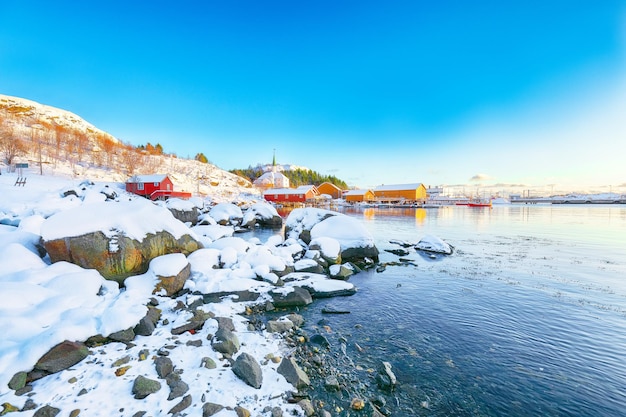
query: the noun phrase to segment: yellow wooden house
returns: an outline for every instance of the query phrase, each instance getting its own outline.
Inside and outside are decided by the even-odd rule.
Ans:
[[[367,202],[375,200],[375,196],[372,190],[366,189],[368,190],[355,189],[357,190],[349,190],[344,193],[344,197],[346,202]]]
[[[338,199],[342,197],[342,189],[333,184],[329,182],[325,182],[317,186],[317,191],[318,190],[320,194],[324,194],[329,195],[334,199]]]
[[[427,198],[427,188],[421,183],[412,183],[410,184],[401,184],[383,185],[376,187],[373,191],[378,201],[400,202],[404,201],[413,202],[424,202]]]

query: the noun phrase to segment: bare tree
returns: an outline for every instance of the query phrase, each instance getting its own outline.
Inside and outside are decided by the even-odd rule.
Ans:
[[[130,146],[126,146],[121,153],[121,161],[124,169],[127,171],[128,175],[132,176],[141,163],[142,156],[134,147]]]
[[[26,153],[26,147],[22,140],[16,137],[13,127],[9,125],[5,117],[0,115],[0,151],[4,156],[5,162],[9,165],[13,164],[15,158]]]
[[[107,167],[112,168],[113,158],[118,147],[115,141],[111,138],[104,134],[100,134],[98,138],[99,147],[102,149],[106,156],[106,163]]]
[[[76,146],[75,151],[79,162],[83,162],[83,157],[85,153],[89,152],[89,138],[86,132],[79,131],[75,131],[75,142]]]

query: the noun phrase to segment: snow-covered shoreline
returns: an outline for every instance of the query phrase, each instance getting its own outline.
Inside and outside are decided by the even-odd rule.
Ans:
[[[239,415],[234,408],[241,407],[256,415],[278,415],[283,412],[301,415],[301,407],[286,402],[288,392],[297,390],[278,369],[290,352],[279,333],[269,331],[264,324],[246,317],[252,310],[268,308],[281,297],[288,298],[298,288],[306,288],[314,294],[345,295],[354,293],[355,287],[346,281],[310,271],[340,259],[340,249],[368,246],[371,240],[351,219],[334,219],[332,230],[336,237],[324,236],[325,227],[312,234],[311,248],[295,236],[286,240],[274,236],[264,243],[254,239],[248,242],[234,236],[231,216],[246,218],[234,205],[218,207],[212,217],[205,214],[201,225],[186,228],[201,241],[204,247],[188,256],[165,255],[154,259],[146,273],[126,278],[126,288],[119,289],[115,282],[105,280],[98,272],[65,262],[51,263],[41,245],[42,233],[56,238],[89,232],[85,226],[106,231],[111,227],[128,228],[131,235],[139,237],[162,219],[133,217],[131,226],[123,222],[124,213],[103,216],[100,208],[134,200],[139,204],[155,204],[126,194],[119,183],[84,183],[80,187],[75,181],[43,176],[32,176],[25,187],[14,187],[15,176],[3,174],[0,178],[0,190],[5,197],[0,204],[0,286],[7,300],[0,308],[0,330],[4,336],[0,346],[0,401],[26,417],[47,405],[61,410],[64,415],[76,410],[85,415],[112,415],[124,408],[123,415],[164,415],[177,406],[185,410],[185,415],[209,415],[204,404],[216,404],[223,408],[215,416]],[[83,342],[95,335],[109,337],[107,345],[89,344],[89,357],[69,368],[34,381],[17,390],[9,389],[7,384],[16,373],[30,372],[39,358],[63,340]],[[192,272],[179,296],[167,297],[161,292],[153,294],[158,277],[171,275],[188,263]],[[111,341],[110,335],[132,328],[147,315],[148,306],[160,310],[160,316],[150,336],[135,335],[131,340]],[[233,373],[234,363],[245,353],[251,355],[260,366],[263,383],[256,389]],[[230,327],[240,346],[235,352],[221,353],[216,350],[215,338],[224,320],[232,323]],[[162,387],[151,394],[149,402],[137,401],[133,383],[141,376],[161,383]],[[166,379],[159,376],[153,360],[163,356],[172,362],[174,373]],[[220,302],[204,302],[204,294],[221,294]],[[237,301],[237,293],[253,293],[253,301]],[[173,386],[187,386],[184,395],[174,396]],[[184,330],[198,316],[204,317],[200,325]],[[263,215],[264,206],[255,205],[254,216]],[[111,189],[119,196],[111,201]],[[55,217],[58,212],[75,214]]]

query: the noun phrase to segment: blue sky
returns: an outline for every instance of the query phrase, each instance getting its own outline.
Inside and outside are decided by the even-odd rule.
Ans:
[[[427,184],[536,187],[542,185],[559,188],[625,185],[626,117],[626,7],[625,1],[416,1],[271,1],[263,2],[161,1],[139,2],[117,1],[70,2],[0,2],[0,93],[26,98],[71,111],[129,144],[160,143],[167,151],[185,157],[201,152],[220,168],[229,169],[270,162],[275,148],[278,162],[300,165],[344,179],[350,185],[369,187],[381,184],[420,182]]]

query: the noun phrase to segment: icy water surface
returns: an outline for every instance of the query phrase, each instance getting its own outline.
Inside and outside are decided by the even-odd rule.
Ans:
[[[343,213],[362,219],[375,238],[381,253],[381,262],[397,262],[399,257],[383,250],[397,248],[390,240],[416,242],[427,233],[438,236],[455,247],[454,255],[435,259],[413,251],[407,257],[413,264],[391,265],[381,272],[369,271],[350,278],[359,290],[356,296],[319,300],[302,312],[307,321],[306,328],[310,333],[322,332],[328,339],[337,357],[337,373],[354,375],[354,391],[330,395],[318,386],[317,395],[341,410],[337,415],[357,415],[348,408],[352,395],[378,398],[383,410],[394,416],[626,416],[626,206],[514,206],[486,208],[450,207],[435,209],[383,209],[347,210]],[[392,393],[381,392],[376,386],[374,371],[382,360],[390,362],[400,384]],[[351,311],[344,315],[322,315],[323,307]]]

